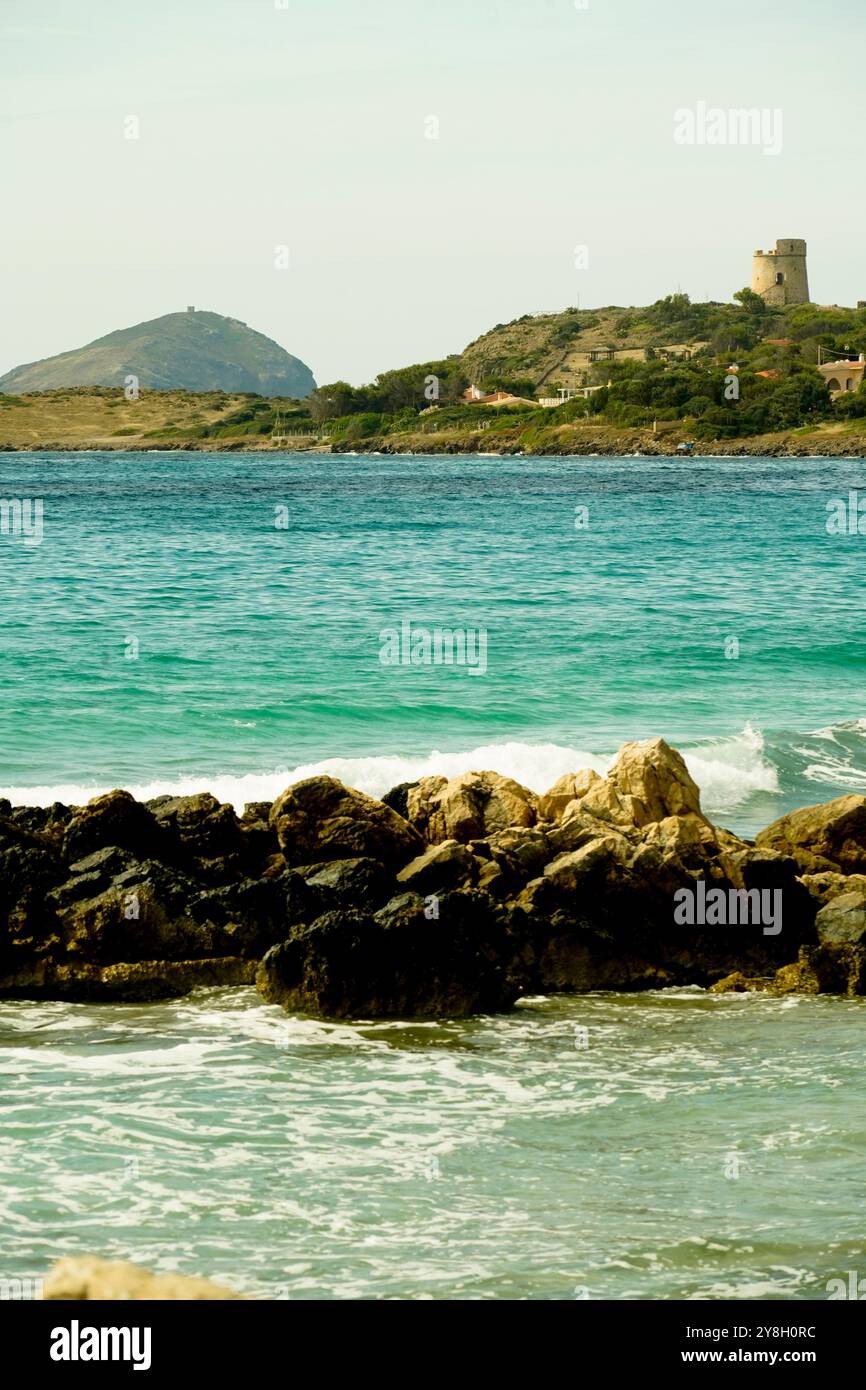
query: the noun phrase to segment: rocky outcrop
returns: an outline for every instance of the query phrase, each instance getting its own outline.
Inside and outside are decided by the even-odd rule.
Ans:
[[[289,1010],[337,1018],[362,1018],[462,1016],[482,1012],[498,1012],[514,1003],[518,990],[505,971],[509,956],[505,927],[486,895],[472,889],[446,893],[432,905],[411,891],[396,897],[375,915],[354,910],[329,912],[311,923],[292,928],[285,943],[270,949],[258,969],[257,988],[267,1002],[283,1004]]]
[[[823,804],[801,808],[782,817],[757,834],[756,844],[788,854],[795,858],[803,874],[818,874],[828,870],[848,874],[866,873],[866,796],[847,795]]]
[[[489,835],[509,827],[534,825],[537,817],[538,797],[511,779],[492,772],[465,773],[451,779],[436,776],[424,778],[406,789],[406,817],[428,842],[435,843],[450,839],[463,843]]]
[[[349,788],[332,777],[320,776],[300,782],[291,787],[274,802],[270,812],[270,820],[287,865],[358,856],[370,857],[395,870],[423,851],[425,843],[415,829],[388,805]]]
[[[866,893],[860,890],[841,894],[834,898],[817,913],[815,924],[821,946],[859,946],[866,943]]]
[[[429,893],[440,892],[466,884],[471,884],[478,873],[479,862],[469,849],[454,840],[447,840],[432,846],[397,873],[397,882],[418,893]]]
[[[110,1261],[91,1256],[77,1256],[60,1259],[45,1278],[42,1295],[44,1300],[91,1301],[237,1300],[243,1297],[232,1290],[202,1278],[177,1274],[156,1275],[131,1263]]]
[[[246,985],[255,983],[256,962],[238,957],[216,957],[209,959],[186,961],[145,961],[107,966],[56,964],[44,961],[6,976],[2,982],[2,992],[9,997],[45,997],[81,1002],[146,1002],[178,997],[199,988]]]
[[[555,990],[636,989],[691,984],[742,990],[864,992],[866,937],[866,798],[851,796],[785,816],[750,843],[709,822],[681,756],[660,739],[625,745],[605,777],[593,771],[570,772],[541,797],[490,771],[402,784],[379,802],[328,777],[311,778],[287,789],[275,802],[250,804],[241,816],[209,794],[157,798],[145,805],[116,790],[82,807],[16,808],[0,802],[0,994],[90,1000],[160,1000],[201,986],[255,982],[267,1001],[326,1017],[431,1017],[506,1009],[524,993]]]
[[[620,750],[608,778],[623,804],[627,806],[632,822],[639,827],[668,818],[688,815],[701,816],[699,789],[689,774],[682,756],[659,738],[644,742],[626,743]]]
[[[71,862],[85,858],[106,845],[126,850],[139,857],[147,858],[158,853],[163,839],[159,825],[149,810],[125,791],[116,790],[94,799],[74,814],[65,831],[63,849],[65,857]]]

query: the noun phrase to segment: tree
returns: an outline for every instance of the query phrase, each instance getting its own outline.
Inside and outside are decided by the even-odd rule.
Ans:
[[[343,380],[329,385],[318,387],[308,398],[308,405],[311,418],[318,423],[350,414],[358,405],[354,388]]]
[[[766,315],[768,307],[764,299],[749,287],[745,287],[733,295],[733,299],[739,303],[749,314],[759,318]]]

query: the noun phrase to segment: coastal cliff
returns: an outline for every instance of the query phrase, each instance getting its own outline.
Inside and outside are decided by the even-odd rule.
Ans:
[[[1,911],[0,995],[122,1002],[168,998],[204,985],[256,984],[263,998],[294,1011],[335,1018],[454,1016],[509,1009],[522,995],[553,991],[634,990],[691,984],[714,988],[860,994],[866,990],[866,797],[852,795],[786,815],[748,842],[711,823],[701,811],[699,792],[678,752],[659,739],[624,746],[606,778],[587,770],[565,775],[543,797],[494,772],[428,777],[395,788],[380,802],[323,775],[293,785],[274,801],[249,804],[241,816],[208,793],[139,803],[126,791],[112,791],[80,807],[15,808],[0,802]]]

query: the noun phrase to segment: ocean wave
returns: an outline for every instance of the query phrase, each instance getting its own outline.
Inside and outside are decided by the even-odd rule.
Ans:
[[[689,771],[701,790],[703,808],[710,812],[731,812],[756,792],[778,793],[780,789],[778,770],[765,756],[765,740],[763,734],[747,723],[739,734],[726,738],[705,742],[692,749],[681,749]]]
[[[703,810],[711,817],[736,817],[740,833],[749,833],[790,808],[856,791],[866,792],[866,718],[837,722],[812,732],[763,731],[746,723],[738,733],[696,740],[670,740],[678,747],[700,790]],[[511,740],[477,745],[466,750],[336,757],[294,765],[287,763],[247,774],[200,772],[178,777],[157,777],[145,782],[121,783],[142,802],[163,795],[183,796],[209,791],[241,812],[247,802],[271,801],[295,781],[326,774],[377,798],[398,784],[431,775],[451,777],[470,771],[493,771],[509,777],[540,795],[565,773],[589,768],[604,776],[616,758],[618,745],[591,750],[564,743]],[[15,805],[48,805],[55,801],[78,806],[120,784],[117,780],[0,787],[0,795]]]
[[[272,800],[291,784],[317,775],[329,775],[370,795],[380,797],[397,784],[430,775],[455,776],[468,771],[491,770],[510,777],[537,792],[545,792],[563,773],[589,767],[603,774],[610,765],[613,755],[599,756],[575,748],[551,743],[539,744],[509,742],[476,747],[462,752],[442,752],[436,749],[425,755],[405,756],[390,754],[362,757],[337,757],[290,767],[284,766],[267,772],[243,774],[204,774],[172,779],[156,779],[126,788],[141,801],[164,795],[190,795],[206,790],[241,810],[246,802]],[[108,785],[65,783],[49,785],[0,789],[0,794],[16,805],[47,805],[55,801],[76,805],[112,788]]]
[[[397,784],[431,775],[456,776],[464,772],[490,770],[509,777],[539,794],[545,792],[565,773],[590,768],[604,776],[616,757],[616,748],[597,753],[565,744],[512,741],[482,745],[454,753],[437,750],[415,756],[389,754],[361,757],[338,757],[251,774],[203,774],[171,779],[156,779],[127,787],[141,801],[164,795],[190,795],[206,790],[241,810],[247,802],[272,800],[291,784],[316,775],[329,775],[372,796],[380,797]],[[764,737],[747,724],[739,734],[681,748],[688,768],[701,790],[703,805],[708,812],[731,812],[756,792],[778,792],[778,771],[764,756]],[[47,805],[54,801],[78,805],[111,788],[109,784],[64,783],[29,787],[7,787],[0,792],[15,805]]]

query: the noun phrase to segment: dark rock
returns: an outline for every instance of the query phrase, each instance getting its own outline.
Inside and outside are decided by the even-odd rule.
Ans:
[[[425,910],[425,898],[413,891],[406,891],[393,896],[378,911],[375,915],[380,924],[384,926],[392,926],[405,920],[407,915],[414,915]]]
[[[508,1008],[516,996],[516,987],[507,979],[501,963],[505,944],[504,927],[487,895],[471,891],[446,894],[437,902],[438,917],[429,919],[419,896],[406,893],[375,915],[353,911],[330,912],[310,924],[293,928],[286,942],[269,951],[260,965],[256,983],[263,997],[288,1009],[326,1017],[453,1017]]]
[[[259,958],[270,946],[283,939],[290,922],[286,900],[285,886],[280,879],[247,879],[203,891],[189,903],[190,916],[206,930],[217,928],[214,936],[220,952]]]
[[[397,785],[382,797],[382,801],[404,819],[408,820],[408,792],[418,784],[417,780],[413,782],[405,782]]]
[[[63,829],[73,817],[74,810],[56,801],[46,808],[36,807],[15,807],[10,814],[13,821],[22,828],[37,832],[52,833],[61,833]]]
[[[815,919],[815,925],[820,945],[840,945],[857,946],[866,944],[866,893],[859,891],[843,894],[836,897],[819,911]]]
[[[805,946],[800,949],[797,961],[778,969],[772,988],[776,993],[839,994],[851,997],[866,994],[866,949],[863,945],[828,944]]]
[[[66,874],[55,842],[46,834],[29,831],[10,819],[0,821],[0,970],[12,969],[44,954],[49,948],[57,924],[48,896]]]
[[[377,906],[388,896],[389,878],[383,864],[374,859],[362,857],[328,861],[322,864],[301,867],[298,872],[302,873],[308,887],[314,891],[323,905],[323,910],[345,906],[353,906],[363,910],[369,910]]]
[[[469,849],[452,840],[447,840],[431,847],[398,872],[397,881],[412,890],[424,894],[455,888],[462,884],[471,885],[476,873],[476,861]]]
[[[56,912],[65,956],[97,964],[109,964],[153,959],[178,960],[220,954],[212,923],[197,923],[190,913],[190,905],[199,892],[198,885],[178,871],[152,860],[134,864],[113,878],[109,886],[88,897],[68,899],[65,884],[48,898]]]
[[[189,856],[201,859],[223,858],[239,851],[241,844],[240,824],[232,806],[220,803],[210,792],[180,797],[162,796],[147,802],[146,806],[159,825],[175,836]]]
[[[63,844],[64,855],[70,863],[80,860],[100,849],[113,846],[127,850],[140,859],[159,858],[166,848],[166,840],[162,830],[149,810],[125,791],[115,790],[93,799],[83,808],[76,811],[66,829]]]

